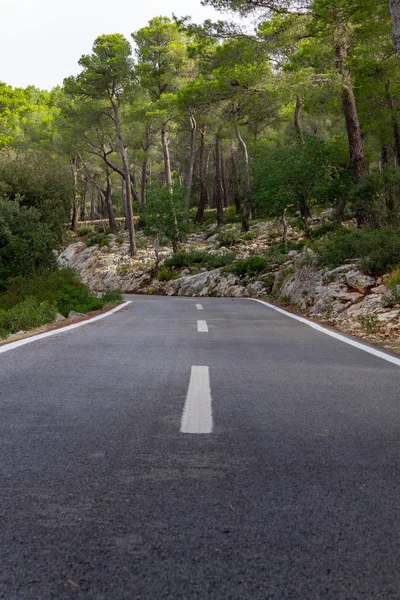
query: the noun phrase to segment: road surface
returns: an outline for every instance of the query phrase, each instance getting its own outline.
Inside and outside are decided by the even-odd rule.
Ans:
[[[400,598],[400,367],[325,335],[250,300],[134,297],[131,306],[103,320],[0,354],[0,597],[9,600],[83,599],[110,600],[341,599]]]

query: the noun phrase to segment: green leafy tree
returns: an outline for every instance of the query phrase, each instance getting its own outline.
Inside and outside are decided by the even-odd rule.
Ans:
[[[129,42],[120,34],[100,35],[94,42],[92,54],[82,56],[79,63],[84,69],[78,76],[65,79],[65,89],[70,95],[86,98],[94,103],[96,111],[104,115],[112,121],[115,131],[123,171],[125,198],[125,212],[130,241],[130,250],[132,255],[136,253],[135,234],[132,203],[131,173],[127,149],[123,134],[122,111],[125,104],[130,100],[133,88],[133,64]]]

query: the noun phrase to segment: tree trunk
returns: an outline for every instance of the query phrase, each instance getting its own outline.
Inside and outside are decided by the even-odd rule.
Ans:
[[[237,161],[236,156],[236,152],[232,149],[231,158],[232,171],[233,187],[233,194],[236,212],[236,214],[240,214],[242,208],[241,203],[239,188],[239,181]]]
[[[186,181],[187,195],[184,217],[184,221],[187,225],[189,218],[191,192],[193,181],[194,168],[196,149],[196,142],[197,124],[195,119],[192,115],[190,118],[191,128],[190,148],[189,155],[189,159],[188,172]]]
[[[141,177],[141,193],[140,200],[141,204],[146,204],[147,200],[148,171],[148,151],[150,147],[150,132],[148,126],[146,129],[146,138],[144,148],[143,147],[145,154],[142,162]]]
[[[77,164],[77,160],[76,156],[71,158],[71,166],[73,175],[74,189],[74,193],[73,206],[71,226],[72,231],[76,232],[78,228],[79,214],[79,210],[78,187],[78,177]]]
[[[302,120],[302,114],[303,102],[300,96],[297,96],[295,112],[294,118],[295,128],[297,133],[299,137],[302,142],[304,141],[303,131]]]
[[[230,205],[228,180],[226,170],[226,166],[224,154],[222,148],[221,150],[221,178],[223,190],[223,199],[224,207],[226,208]]]
[[[81,188],[81,192],[80,213],[80,221],[84,221],[86,217],[86,205],[87,185],[87,181],[86,177],[82,177]]]
[[[391,80],[389,78],[386,83],[386,91],[388,107],[391,113],[392,124],[394,143],[394,148],[396,160],[396,166],[400,166],[400,133],[399,124],[397,118],[395,102],[391,92],[392,86]]]
[[[359,120],[356,102],[353,87],[351,73],[346,69],[347,55],[347,48],[346,33],[343,24],[339,18],[337,31],[338,39],[336,50],[336,58],[338,71],[341,77],[342,91],[342,103],[347,132],[354,183],[358,183],[363,176],[368,172],[368,165],[364,148],[364,142]],[[357,225],[360,226],[369,222],[368,208],[360,205],[356,210]]]
[[[126,225],[129,233],[130,253],[132,257],[136,254],[136,244],[134,223],[132,201],[132,195],[131,176],[128,157],[122,134],[119,115],[119,107],[113,102],[115,128],[118,140],[118,146],[123,168],[125,183],[125,205],[126,213],[125,211]]]
[[[393,218],[394,208],[395,205],[394,200],[393,191],[391,187],[390,182],[385,187],[385,200],[387,212],[389,219]],[[384,143],[381,149],[381,168],[383,172],[389,169],[389,156],[388,147]]]
[[[358,182],[361,178],[368,170],[368,166],[365,154],[363,137],[359,121],[355,97],[350,73],[346,70],[347,49],[344,42],[336,47],[336,52],[338,68],[342,81],[342,102],[346,125],[351,161],[354,180]]]
[[[109,170],[107,168],[106,175],[106,187],[103,193],[104,198],[109,221],[110,229],[115,232],[117,228],[116,223],[115,216],[112,204],[112,192],[111,175]]]
[[[179,228],[173,198],[173,187],[170,158],[169,145],[166,123],[162,124],[161,134],[162,144],[164,160],[165,180],[166,187],[169,193],[170,205],[174,224],[172,238],[173,252],[177,252],[179,249]]]
[[[392,18],[393,28],[393,32],[394,40],[398,55],[400,61],[400,0],[389,0],[390,9]]]
[[[215,149],[215,158],[214,181],[214,200],[215,206],[217,210],[217,223],[220,227],[223,223],[223,190],[221,176],[221,138],[219,132],[216,136]]]
[[[203,126],[200,132],[201,140],[199,160],[199,172],[200,194],[199,204],[195,220],[197,223],[203,222],[204,216],[205,207],[209,202],[209,198],[206,177],[206,168],[207,163],[206,150],[206,126]]]
[[[250,228],[250,221],[252,216],[251,201],[251,188],[250,171],[249,158],[247,146],[244,140],[241,135],[238,125],[236,123],[236,132],[238,140],[243,152],[244,161],[245,165],[245,191],[244,204],[242,218],[242,229],[244,232],[248,232]]]

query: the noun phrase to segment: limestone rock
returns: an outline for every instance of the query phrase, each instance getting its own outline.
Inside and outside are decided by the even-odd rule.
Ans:
[[[372,288],[376,285],[375,279],[357,270],[350,270],[346,275],[346,281],[349,286],[350,287],[359,291],[360,293],[365,294]]]
[[[68,318],[71,319],[77,319],[82,318],[87,316],[86,314],[77,312],[78,311],[70,311],[68,314]]]

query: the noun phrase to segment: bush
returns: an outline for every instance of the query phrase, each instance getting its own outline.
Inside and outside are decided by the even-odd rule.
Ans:
[[[226,267],[226,271],[231,272],[239,276],[254,276],[258,274],[262,273],[269,269],[270,265],[269,261],[267,259],[260,256],[252,256],[248,258],[236,261],[230,266]]]
[[[234,229],[228,229],[218,234],[218,239],[221,245],[225,247],[230,247],[238,244],[243,242],[243,238],[240,233],[240,232]]]
[[[230,253],[223,255],[216,255],[203,250],[190,250],[189,252],[183,251],[178,252],[169,258],[167,258],[164,262],[165,267],[171,269],[178,269],[191,267],[195,266],[199,268],[203,267],[209,270],[220,268],[232,263],[235,257],[234,253]]]
[[[21,206],[37,209],[41,220],[60,241],[66,224],[69,219],[73,198],[73,179],[71,170],[68,164],[55,156],[56,153],[48,153],[38,150],[15,150],[7,148],[0,151],[0,193],[12,199],[21,197]]]
[[[94,227],[91,225],[84,225],[80,227],[79,227],[77,231],[77,235],[80,237],[83,237],[94,233]]]
[[[54,320],[57,313],[57,308],[46,301],[41,302],[34,298],[29,298],[10,309],[0,311],[0,327],[1,337],[5,338],[9,335],[22,330],[27,330],[42,326]]]
[[[106,303],[110,303],[109,297],[105,298],[97,298],[86,285],[81,282],[76,272],[71,269],[63,269],[49,275],[40,275],[25,279],[22,277],[15,278],[9,281],[7,292],[0,297],[0,309],[9,309],[17,305],[21,302],[29,298],[34,298],[40,302],[46,302],[57,308],[55,309],[66,317],[71,310],[79,312],[87,312],[103,308]]]
[[[400,237],[396,231],[388,228],[383,228],[376,230],[367,228],[355,230],[342,229],[335,233],[326,241],[316,245],[314,248],[319,256],[318,263],[331,269],[341,265],[347,260],[354,259],[361,259],[361,268],[369,271],[375,276],[383,274],[389,271],[400,264]]]
[[[121,291],[117,290],[107,290],[102,296],[101,300],[103,301],[104,305],[108,305],[117,304],[123,301],[123,297]]]
[[[169,270],[167,269],[161,269],[158,273],[157,279],[161,282],[166,282],[172,280],[174,280],[180,278],[180,274]]]
[[[56,268],[55,256],[53,252],[58,245],[56,236],[48,225],[42,221],[41,213],[35,208],[29,208],[21,205],[21,199],[17,197],[13,200],[4,199],[0,197],[0,289],[4,289],[7,284],[7,280],[11,277],[19,276],[28,277],[38,272],[50,272]]]
[[[110,240],[106,234],[102,233],[97,233],[99,234],[94,234],[88,237],[85,241],[85,242],[88,247],[96,245],[98,245],[101,247],[108,247],[110,244]]]

